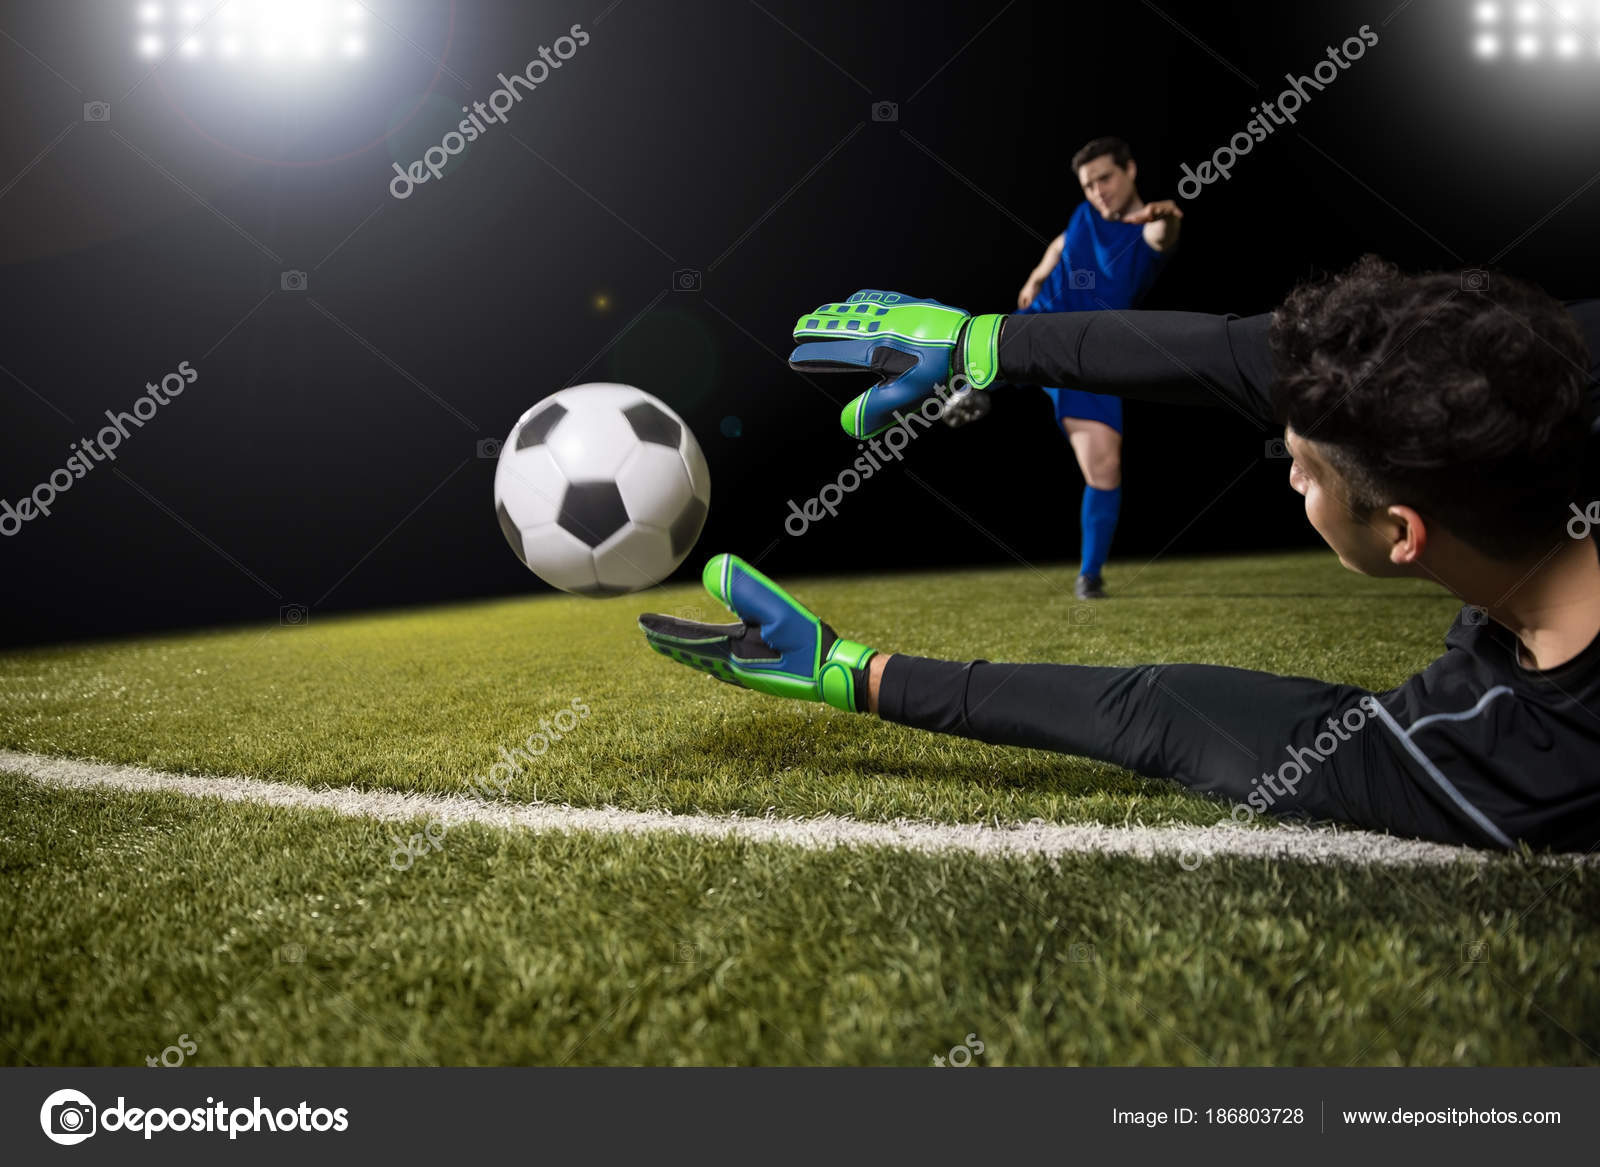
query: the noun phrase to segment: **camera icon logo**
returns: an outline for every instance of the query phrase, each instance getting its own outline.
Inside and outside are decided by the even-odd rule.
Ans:
[[[1485,608],[1474,605],[1470,605],[1462,609],[1461,618],[1464,624],[1470,626],[1480,626],[1488,623],[1488,614]]]
[[[83,121],[97,123],[109,122],[111,118],[111,107],[109,103],[102,101],[93,101],[84,103],[83,110]]]
[[[680,269],[673,272],[671,280],[671,290],[679,292],[700,292],[702,288],[702,272],[696,269]]]
[[[1488,290],[1489,280],[1489,274],[1481,269],[1468,269],[1461,272],[1460,284],[1462,291],[1475,292],[1482,292]]]
[[[481,460],[493,460],[499,458],[503,445],[502,439],[488,438],[478,440],[476,444],[477,457]]]
[[[1287,460],[1293,458],[1284,439],[1278,438],[1266,440],[1264,456],[1270,460]]]
[[[310,613],[308,607],[302,604],[288,604],[280,607],[279,625],[286,627],[296,627],[306,625]]]
[[[871,120],[875,122],[892,123],[898,121],[898,104],[890,101],[880,100],[873,103],[871,107]]]
[[[291,269],[282,272],[280,278],[280,287],[282,291],[288,292],[303,293],[307,291],[308,285],[307,275],[303,270]]]
[[[51,1141],[61,1145],[75,1145],[94,1135],[97,1129],[97,1107],[87,1096],[77,1090],[61,1089],[49,1095],[40,1110],[40,1122],[44,1133]]]
[[[1097,272],[1093,269],[1072,269],[1069,273],[1069,285],[1072,290],[1095,290]]]

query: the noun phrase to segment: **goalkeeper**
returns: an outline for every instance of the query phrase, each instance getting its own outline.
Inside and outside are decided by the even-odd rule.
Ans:
[[[1284,423],[1292,488],[1304,496],[1308,519],[1348,568],[1367,574],[1432,578],[1468,604],[1447,635],[1445,655],[1389,692],[1197,663],[1116,667],[940,661],[886,653],[844,639],[758,571],[728,554],[715,557],[704,572],[707,589],[735,612],[739,622],[717,626],[646,614],[639,621],[653,649],[738,685],[960,736],[1094,757],[1232,801],[1236,818],[1290,813],[1451,843],[1584,849],[1600,844],[1600,556],[1576,490],[1594,411],[1587,335],[1596,338],[1600,304],[1559,305],[1534,287],[1497,276],[1488,292],[1465,292],[1457,275],[1405,276],[1371,258],[1338,279],[1298,288],[1267,322],[1171,313],[1087,313],[987,319],[889,293],[863,293],[800,319],[794,365],[811,370],[875,370],[880,382],[845,409],[846,430],[868,437],[955,374],[982,391],[1002,377],[1193,402],[1197,393]]]

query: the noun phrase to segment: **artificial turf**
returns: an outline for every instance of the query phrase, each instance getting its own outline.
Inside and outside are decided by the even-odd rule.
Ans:
[[[728,615],[697,587],[677,586],[608,601],[550,597],[216,632],[0,655],[0,748],[147,765],[157,769],[374,788],[461,793],[550,718],[579,701],[590,714],[512,781],[512,798],[645,809],[978,821],[1215,822],[1228,808],[1097,761],[939,737],[869,719],[738,691],[650,653],[634,623],[637,613],[654,609],[721,621]],[[1307,675],[1378,688],[1393,685],[1437,655],[1458,603],[1423,582],[1361,580],[1323,554],[1164,562],[1111,575],[1118,599],[1092,604],[1073,599],[1071,569],[1014,569],[843,580],[782,581],[843,633],[880,649],[947,658],[1116,664],[1193,660]]]
[[[1220,858],[1188,871],[1173,861],[1079,855],[1059,861],[916,855],[889,848],[826,851],[670,836],[533,835],[463,825],[405,872],[391,866],[394,825],[313,812],[150,794],[60,790],[0,774],[0,864],[7,873],[0,928],[11,940],[0,985],[0,1059],[15,1063],[139,1063],[189,1034],[198,1063],[927,1063],[974,1033],[986,1046],[980,1063],[1347,1064],[1600,1063],[1600,905],[1594,868],[1540,866],[1514,856],[1431,869]],[[455,792],[574,700],[590,712],[512,783],[510,798],[689,811],[973,821],[1215,822],[1227,811],[1171,785],[1085,760],[981,745],[738,692],[649,653],[632,622],[642,609],[722,618],[702,592],[680,586],[616,601],[542,598],[0,655],[0,747],[303,784]],[[1074,600],[1067,568],[784,582],[844,633],[885,649],[948,657],[1116,663],[1197,659],[1387,687],[1435,656],[1457,605],[1421,583],[1356,579],[1326,555],[1159,562],[1107,576],[1118,598],[1092,607]]]
[[[986,1047],[976,1064],[1593,1064],[1600,1061],[1600,917],[1592,869],[1551,872],[1514,863],[1411,870],[1217,859],[1189,872],[1176,862],[1080,856],[1059,863],[916,855],[889,849],[825,851],[687,838],[512,833],[462,826],[406,872],[390,867],[392,824],[157,794],[61,791],[0,779],[1,854],[10,890],[0,910],[10,949],[0,987],[0,1053],[7,1062],[137,1064],[188,1037],[192,1064],[928,1064],[974,1034]]]

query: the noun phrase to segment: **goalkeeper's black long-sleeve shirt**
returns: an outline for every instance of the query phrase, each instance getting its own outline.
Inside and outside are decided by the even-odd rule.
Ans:
[[[940,661],[897,655],[885,667],[879,697],[880,716],[902,724],[984,740],[1095,757],[1230,800],[1237,819],[1292,813],[1440,841],[1502,847],[1518,844],[1578,851],[1600,845],[1600,638],[1559,668],[1539,671],[1521,665],[1514,636],[1466,607],[1445,639],[1445,655],[1394,689],[1375,694],[1350,686],[1211,665],[1177,664],[1126,668]],[[1009,318],[999,352],[1006,380],[1064,386],[1162,402],[1213,403],[1270,424],[1271,357],[1266,344],[1268,317],[1240,318],[1173,312],[1086,312]],[[1600,300],[1569,305],[1595,354],[1600,354]],[[1600,397],[1599,365],[1591,392]]]
[[[1228,408],[1251,420],[1271,425],[1274,420],[1269,394],[1275,371],[1268,343],[1270,314],[1243,317],[1172,311],[1095,311],[1008,316],[998,348],[1002,379],[1018,383],[1055,385],[1133,399]],[[1590,356],[1590,393],[1600,423],[1600,299],[1569,302],[1566,306],[1584,336]]]

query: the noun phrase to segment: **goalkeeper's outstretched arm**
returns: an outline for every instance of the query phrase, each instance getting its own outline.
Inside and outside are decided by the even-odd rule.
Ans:
[[[1011,383],[1053,385],[1133,399],[1229,408],[1250,420],[1270,425],[1273,421],[1270,392],[1274,369],[1268,344],[1269,314],[1248,317],[1169,311],[1107,310],[1008,316],[1004,322],[998,344],[1000,379]]]
[[[874,373],[880,383],[850,402],[840,417],[846,431],[858,439],[873,435],[959,377],[979,391],[1002,383],[1054,385],[1138,400],[1228,408],[1253,423],[1276,426],[1270,395],[1275,373],[1269,337],[1271,314],[1243,317],[1172,311],[1112,310],[971,317],[959,309],[897,293],[866,290],[800,318],[793,333],[798,345],[789,359],[793,368],[810,373]],[[1596,427],[1600,434],[1600,299],[1566,304],[1587,340]]]
[[[1295,814],[1450,842],[1510,846],[1507,835],[1429,792],[1427,781],[1402,760],[1371,694],[1362,688],[1212,665],[1176,664],[1124,667],[946,661],[883,653],[839,636],[788,592],[740,558],[726,554],[713,557],[702,574],[708,592],[733,610],[735,621],[714,625],[658,614],[642,615],[639,623],[651,648],[678,662],[740,687],[882,717],[908,726],[1000,744],[1044,749],[1111,762],[1150,776],[1164,777],[1236,804],[1238,817]]]

